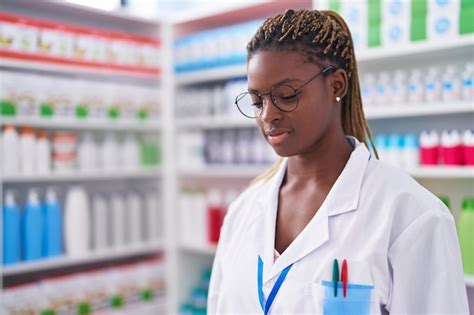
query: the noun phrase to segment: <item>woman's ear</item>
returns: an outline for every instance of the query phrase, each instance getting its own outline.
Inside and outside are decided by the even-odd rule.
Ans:
[[[338,102],[347,94],[348,88],[348,77],[347,73],[343,70],[341,69],[337,69],[330,77],[331,81],[330,86],[333,99],[337,101]]]

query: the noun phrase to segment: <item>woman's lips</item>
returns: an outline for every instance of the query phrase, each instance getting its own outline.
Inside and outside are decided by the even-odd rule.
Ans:
[[[269,132],[267,132],[267,136],[268,142],[272,145],[276,145],[280,144],[286,140],[288,138],[291,131],[287,130],[283,131],[273,130]]]

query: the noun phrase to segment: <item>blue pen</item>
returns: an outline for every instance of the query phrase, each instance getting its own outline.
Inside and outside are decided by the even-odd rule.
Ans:
[[[333,266],[333,272],[332,279],[334,286],[334,297],[337,297],[337,287],[339,280],[339,269],[338,260],[336,259],[334,259]]]

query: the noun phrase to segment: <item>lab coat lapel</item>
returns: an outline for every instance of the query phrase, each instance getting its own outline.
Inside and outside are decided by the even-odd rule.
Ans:
[[[269,181],[268,185],[264,186],[265,187],[260,193],[261,195],[256,204],[260,208],[259,210],[264,214],[260,216],[259,226],[263,229],[259,231],[262,233],[255,238],[258,240],[258,254],[262,259],[264,263],[263,274],[263,280],[266,281],[270,272],[270,266],[272,266],[274,261],[275,235],[275,229],[279,192],[281,184],[286,172],[286,159],[285,159],[277,172]],[[258,257],[255,257],[256,264]]]
[[[281,184],[282,176],[278,181],[278,185],[272,187],[271,193],[272,197],[271,202],[271,211],[267,208],[265,220],[265,237],[272,237],[265,241],[265,265],[263,277],[263,281],[265,282],[280,274],[282,270],[291,264],[301,259],[321,246],[329,240],[330,236],[329,230],[328,217],[352,211],[357,209],[360,190],[365,171],[370,155],[365,146],[352,137],[348,137],[355,147],[343,171],[331,189],[328,195],[318,211],[308,224],[273,265],[273,257],[275,234],[275,228],[278,199],[278,190]],[[286,162],[282,167],[284,167],[283,175],[286,171]]]

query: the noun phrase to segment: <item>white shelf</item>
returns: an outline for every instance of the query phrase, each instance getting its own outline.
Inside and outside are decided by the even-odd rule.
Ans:
[[[188,244],[182,243],[180,246],[181,250],[188,252],[199,254],[208,255],[214,255],[216,251],[217,246],[208,244],[194,245],[196,244]]]
[[[474,275],[469,275],[465,274],[465,281],[467,286],[472,287],[474,288]]]
[[[210,167],[200,170],[179,171],[180,176],[183,177],[216,178],[234,178],[251,179],[263,173],[270,168],[271,165],[265,166],[242,166],[236,165],[234,166],[218,166]],[[444,167],[435,166],[431,167],[421,167],[406,171],[412,176],[416,178],[474,178],[474,167],[450,167],[448,166]]]
[[[131,247],[120,250],[111,250],[100,253],[91,252],[91,254],[86,257],[80,258],[61,257],[42,260],[31,262],[24,262],[9,266],[3,267],[2,272],[2,276],[11,276],[40,271],[56,269],[67,267],[96,263],[118,259],[146,255],[153,255],[154,253],[158,253],[163,250],[163,245],[160,241],[152,244],[142,245],[139,247]]]
[[[0,67],[33,71],[41,71],[61,74],[74,75],[79,75],[102,76],[132,78],[157,80],[161,77],[158,76],[160,75],[137,71],[130,71],[104,67],[85,67],[78,64],[73,64],[50,62],[21,59],[0,58]]]
[[[201,70],[192,71],[181,74],[176,74],[176,84],[181,85],[203,83],[215,80],[221,80],[232,79],[238,77],[247,77],[247,64],[239,64],[235,65],[215,68],[211,69]]]
[[[474,35],[462,35],[457,38],[452,39],[448,41],[423,41],[416,43],[411,43],[404,45],[385,47],[370,48],[357,53],[357,62],[363,63],[377,60],[381,60],[395,58],[401,58],[413,56],[421,56],[425,58],[424,56],[434,52],[438,53],[455,50],[471,49],[474,53]]]
[[[7,124],[11,124],[17,126],[27,126],[37,128],[56,129],[79,130],[115,131],[149,132],[161,131],[161,125],[155,121],[147,121],[138,123],[114,121],[104,122],[93,121],[85,119],[83,121],[76,119],[71,120],[55,118],[31,118],[9,117],[0,117],[0,126]]]
[[[358,62],[363,63],[379,60],[408,57],[413,56],[422,56],[428,53],[433,52],[470,49],[474,52],[474,35],[467,35],[454,39],[449,42],[429,42],[411,43],[406,46],[401,46],[394,49],[393,47],[388,48],[384,47],[378,48],[373,48],[360,52],[357,58]],[[238,77],[247,77],[247,64],[241,64],[239,65],[227,66],[218,68],[202,70],[192,71],[180,74],[176,74],[176,84],[181,85],[203,83],[213,81],[230,79]]]
[[[99,171],[97,172],[79,172],[77,171],[65,173],[54,173],[47,175],[32,175],[26,176],[22,175],[14,176],[3,176],[1,180],[5,183],[42,182],[65,182],[72,181],[70,182],[114,180],[123,179],[134,179],[155,178],[162,175],[161,167],[148,167],[136,170],[119,170],[112,172]]]
[[[474,104],[464,101],[458,101],[456,102],[448,102],[413,104],[409,104],[401,105],[397,104],[377,106],[370,106],[365,109],[365,115],[368,120],[383,119],[387,119],[399,117],[425,116],[464,113],[474,113]]]

